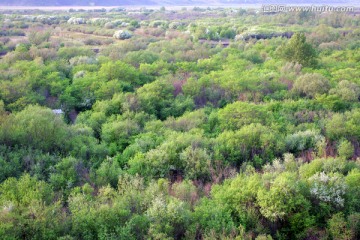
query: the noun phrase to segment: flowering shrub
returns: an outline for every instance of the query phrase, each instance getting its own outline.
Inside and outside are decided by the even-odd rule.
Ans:
[[[77,18],[73,17],[69,19],[68,22],[70,24],[76,24],[74,25],[85,24],[86,22],[87,21],[83,18]]]
[[[291,152],[297,152],[307,150],[313,148],[315,148],[316,144],[317,143],[323,139],[323,136],[319,134],[314,130],[307,130],[305,131],[301,131],[287,136],[285,140],[286,144],[286,148]]]
[[[314,175],[309,179],[311,184],[310,192],[312,196],[321,201],[333,204],[338,207],[344,207],[344,196],[346,189],[346,185],[343,177],[339,174],[331,174],[327,175],[326,173],[322,172]]]
[[[131,33],[127,31],[119,30],[120,31],[116,31],[113,36],[114,38],[123,40],[128,39],[129,39],[133,36],[132,35]]]

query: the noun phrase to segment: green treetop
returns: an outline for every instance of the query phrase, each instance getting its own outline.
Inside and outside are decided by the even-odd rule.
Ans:
[[[297,33],[292,36],[292,37],[289,42],[285,45],[280,47],[279,52],[280,50],[280,55],[286,60],[290,62],[297,62],[306,67],[308,67],[315,66],[317,61],[316,60],[317,55],[315,50],[310,44],[306,42],[306,38],[304,34],[305,33]]]

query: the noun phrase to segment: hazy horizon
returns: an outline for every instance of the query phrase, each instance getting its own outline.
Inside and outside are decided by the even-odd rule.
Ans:
[[[285,4],[308,5],[345,5],[360,6],[360,2],[353,0],[283,0],[220,0],[199,0],[195,1],[189,0],[175,0],[170,2],[166,0],[107,0],[103,1],[95,0],[87,1],[89,0],[46,0],[3,0],[0,5],[4,10],[4,6],[15,7],[40,7],[38,6],[47,7],[86,7],[93,8],[104,7],[108,8],[121,6],[124,7],[143,7],[170,6],[186,7],[197,6],[231,6],[243,6],[269,4]]]

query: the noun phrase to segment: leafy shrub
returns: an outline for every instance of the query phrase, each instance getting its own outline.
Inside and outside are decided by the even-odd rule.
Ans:
[[[116,31],[113,36],[114,38],[122,40],[129,39],[133,36],[130,32],[121,30],[117,31]]]

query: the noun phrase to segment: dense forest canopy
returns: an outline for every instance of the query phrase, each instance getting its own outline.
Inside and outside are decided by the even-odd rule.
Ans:
[[[360,15],[355,12],[304,12],[269,14],[249,9],[195,7],[176,11],[165,8],[128,10],[123,8],[61,11],[28,10],[24,11],[6,10],[0,19],[0,239],[8,239],[275,239],[360,239]]]

